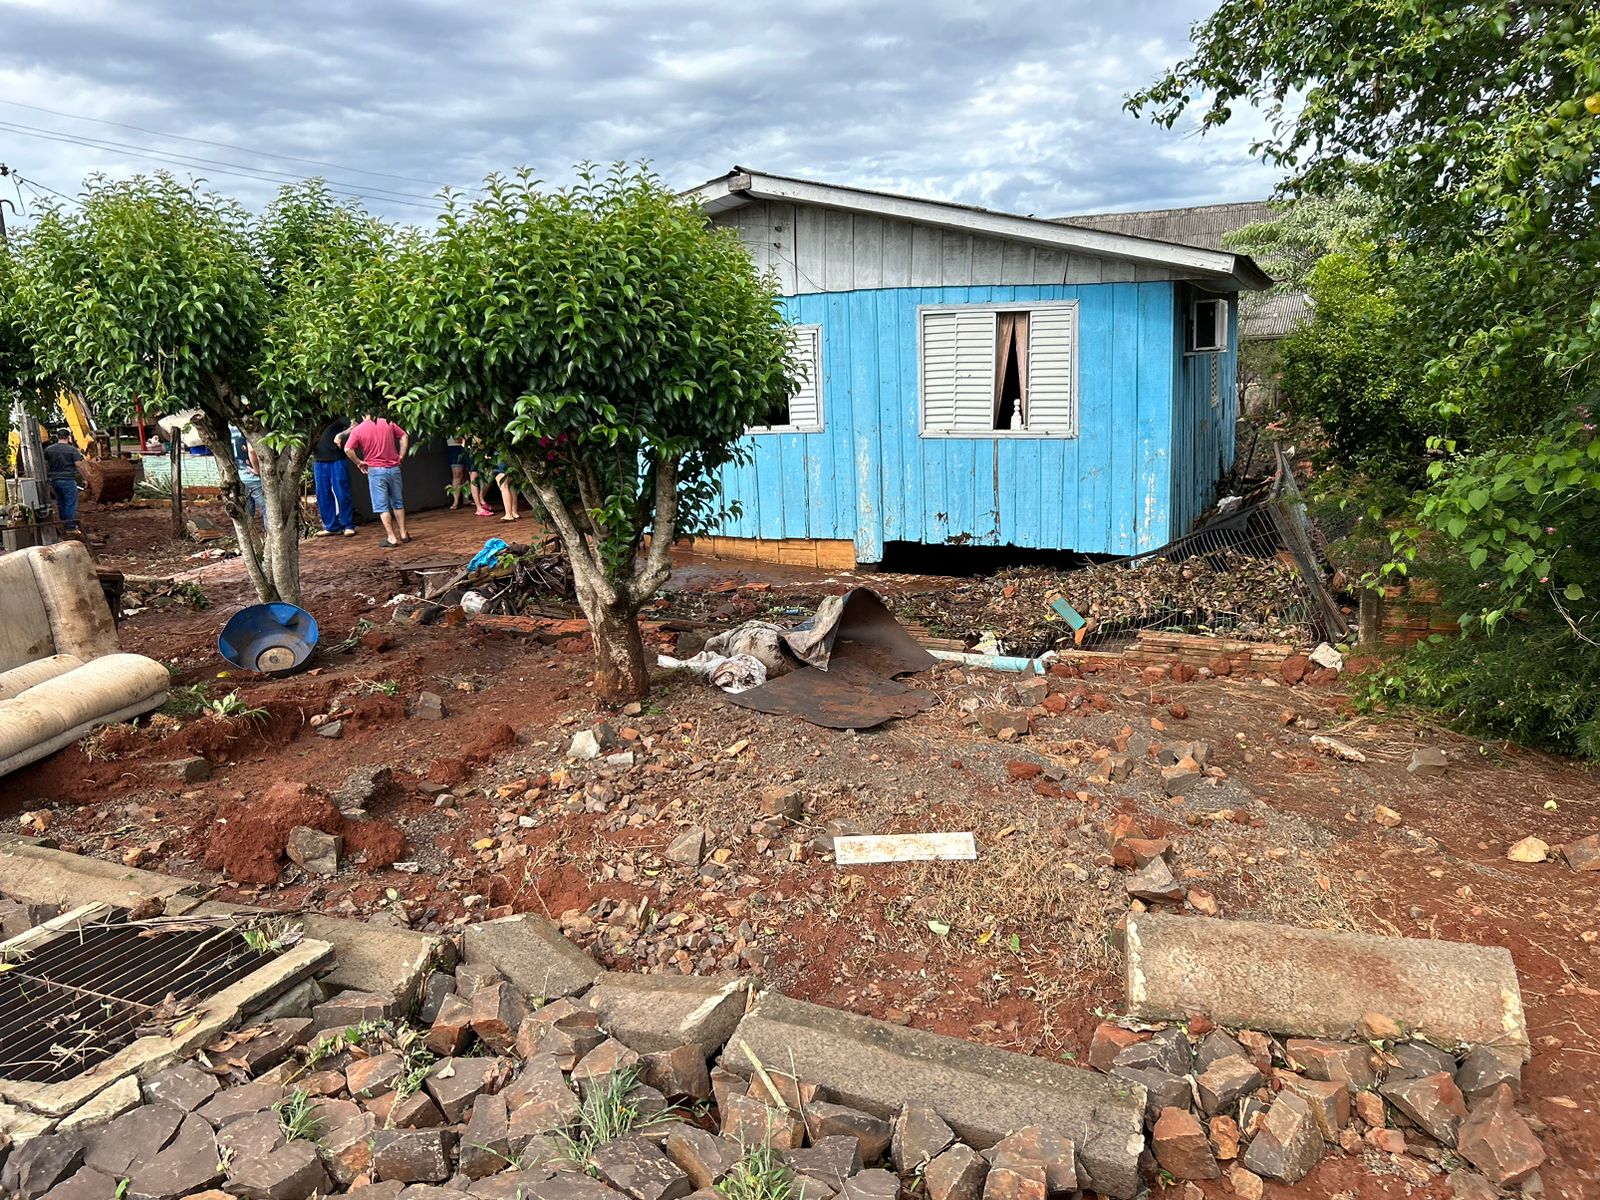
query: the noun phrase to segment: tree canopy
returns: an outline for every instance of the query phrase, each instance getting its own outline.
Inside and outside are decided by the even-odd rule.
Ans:
[[[792,389],[790,334],[771,290],[736,239],[710,227],[700,210],[679,200],[647,172],[617,166],[604,173],[585,167],[573,187],[549,190],[527,172],[489,179],[481,199],[454,202],[435,230],[402,240],[383,268],[364,276],[360,318],[369,370],[402,414],[430,428],[464,435],[486,466],[500,465],[538,501],[572,562],[579,598],[594,628],[601,691],[614,699],[640,696],[649,685],[635,614],[667,579],[670,542],[708,530],[726,512],[718,473],[741,454],[740,438]]]
[[[136,403],[163,414],[197,408],[204,416],[199,428],[217,463],[224,497],[251,580],[262,600],[298,599],[298,482],[309,446],[332,410],[348,407],[359,384],[350,281],[379,254],[383,232],[357,209],[335,203],[319,180],[287,187],[259,219],[226,197],[161,174],[118,181],[91,179],[74,206],[45,206],[38,219],[17,238],[11,262],[14,290],[8,308],[36,369],[82,393],[112,420],[130,416]],[[266,515],[264,528],[249,519],[230,443],[230,425],[240,428],[260,456]]]

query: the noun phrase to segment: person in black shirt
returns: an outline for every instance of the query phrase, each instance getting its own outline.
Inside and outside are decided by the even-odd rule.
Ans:
[[[69,530],[77,530],[78,490],[78,465],[85,457],[72,442],[70,430],[64,427],[56,430],[56,441],[44,449],[49,484],[55,496],[63,528]]]
[[[347,464],[344,449],[344,440],[351,426],[348,418],[340,416],[335,418],[325,427],[313,448],[313,467],[317,505],[324,528],[314,536],[323,537],[338,533],[346,537],[355,535]]]

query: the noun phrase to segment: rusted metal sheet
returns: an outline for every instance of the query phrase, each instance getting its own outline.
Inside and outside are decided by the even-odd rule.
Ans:
[[[793,715],[824,727],[840,729],[871,729],[893,718],[910,716],[930,710],[937,701],[931,692],[902,683],[895,676],[924,671],[938,661],[912,638],[870,589],[854,589],[833,602],[826,602],[812,622],[785,637],[786,644],[807,664],[751,690],[728,696],[735,705],[775,715]]]

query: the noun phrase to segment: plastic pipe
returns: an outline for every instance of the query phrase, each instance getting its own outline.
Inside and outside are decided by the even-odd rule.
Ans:
[[[1047,664],[1041,659],[1016,656],[988,655],[934,649],[929,651],[936,659],[960,663],[967,666],[994,670],[1041,675],[1045,674]]]

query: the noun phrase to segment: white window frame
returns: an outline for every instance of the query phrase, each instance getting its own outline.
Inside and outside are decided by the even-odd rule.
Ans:
[[[920,436],[924,438],[950,438],[985,440],[993,438],[1074,439],[1079,436],[1081,401],[1079,369],[1081,336],[1081,311],[1078,299],[928,305],[918,307],[916,348],[918,380],[918,412]],[[1071,418],[1069,426],[1001,430],[995,429],[947,429],[928,426],[925,384],[926,316],[931,313],[950,312],[985,312],[993,314],[1040,311],[1041,310],[1068,309],[1074,314],[1070,363]],[[991,355],[991,396],[993,389],[993,360]],[[1025,398],[1024,413],[1028,410]]]
[[[813,375],[810,381],[815,395],[815,422],[793,422],[793,397],[791,397],[791,422],[783,425],[763,425],[750,427],[746,434],[755,435],[793,433],[819,433],[825,431],[823,342],[822,326],[818,324],[797,324],[789,327],[798,344],[800,336],[809,336],[815,353],[812,365]]]
[[[1231,300],[1225,296],[1208,295],[1196,297],[1190,301],[1188,317],[1183,333],[1185,345],[1185,354],[1225,354],[1229,348],[1229,330],[1231,314]],[[1219,344],[1208,346],[1188,346],[1191,331],[1198,328],[1197,308],[1202,304],[1214,304],[1220,307],[1215,327]]]

